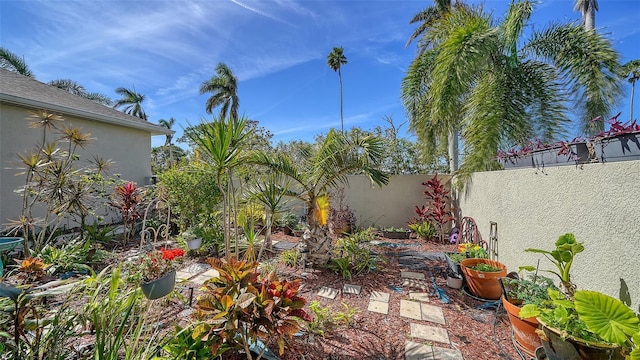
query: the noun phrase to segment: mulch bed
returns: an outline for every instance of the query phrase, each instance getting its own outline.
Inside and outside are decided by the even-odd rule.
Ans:
[[[349,326],[342,325],[325,332],[325,337],[315,335],[312,340],[306,335],[295,337],[281,357],[282,360],[383,359],[404,359],[405,342],[409,340],[435,346],[458,349],[466,360],[479,359],[521,359],[511,342],[511,330],[507,316],[503,309],[481,308],[485,303],[468,296],[462,291],[449,288],[446,284],[446,265],[444,261],[422,259],[424,270],[409,269],[398,263],[398,256],[407,251],[428,252],[445,252],[456,251],[456,245],[439,244],[418,239],[389,239],[381,237],[378,241],[387,244],[383,247],[377,246],[373,249],[386,255],[387,261],[384,267],[371,273],[355,275],[350,281],[327,269],[292,268],[281,264],[278,269],[279,278],[290,279],[301,278],[303,286],[299,294],[307,299],[307,306],[312,301],[318,301],[333,312],[344,311],[344,304],[359,311]],[[401,299],[408,299],[409,289],[402,288],[401,271],[415,271],[424,273],[430,281],[428,268],[432,272],[438,287],[444,289],[451,303],[445,304],[434,294],[430,294],[430,303],[442,307],[446,321],[446,325],[430,324],[426,321],[417,321],[399,316]],[[177,324],[185,325],[189,323],[191,308],[188,302],[192,290],[194,295],[193,305],[199,292],[197,284],[183,283],[176,286],[182,297],[170,296],[153,302],[150,315],[159,321],[157,325],[169,331]],[[411,338],[410,325],[414,322],[447,328],[451,344],[432,343]],[[371,291],[391,293],[388,316],[367,311]],[[345,283],[362,286],[360,295],[340,294],[333,300],[322,298],[317,295],[319,289],[324,286],[340,290]],[[299,242],[299,238],[276,232],[272,237],[275,241]],[[186,257],[180,268],[185,268],[192,264],[206,262],[204,257]],[[224,359],[247,359],[243,354],[225,354]],[[78,344],[90,342],[89,338],[78,339]],[[277,252],[267,254],[272,258],[278,256]]]

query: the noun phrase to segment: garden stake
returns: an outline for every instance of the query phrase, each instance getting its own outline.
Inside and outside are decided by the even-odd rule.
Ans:
[[[436,283],[435,278],[430,268],[429,272],[433,283],[435,294],[436,292],[437,297],[441,299],[442,302],[446,304],[450,302],[444,290],[444,289],[438,287]]]

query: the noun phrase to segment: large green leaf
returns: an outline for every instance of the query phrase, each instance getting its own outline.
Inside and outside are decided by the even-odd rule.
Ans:
[[[581,290],[575,293],[575,306],[580,318],[587,326],[589,330],[597,334],[607,341],[622,345],[628,340],[628,337],[640,331],[639,320],[635,313],[619,300],[607,295],[595,291]]]

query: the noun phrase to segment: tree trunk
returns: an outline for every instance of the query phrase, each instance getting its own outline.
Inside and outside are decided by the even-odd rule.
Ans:
[[[341,130],[342,134],[344,134],[344,130],[343,113],[343,96],[342,81],[340,68],[338,66],[338,71],[340,87],[340,112],[341,126]]]
[[[634,120],[633,117],[633,113],[634,95],[635,85],[635,81],[632,82],[632,87],[630,103],[630,117],[629,121],[631,122]]]

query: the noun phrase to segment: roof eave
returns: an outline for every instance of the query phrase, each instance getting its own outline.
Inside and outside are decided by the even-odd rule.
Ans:
[[[108,123],[114,125],[148,131],[153,135],[165,135],[174,134],[175,131],[164,127],[146,122],[132,121],[128,121],[116,118],[75,109],[64,106],[57,105],[19,97],[3,93],[0,93],[0,102],[34,108],[46,109],[64,114]]]

